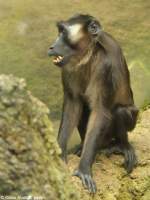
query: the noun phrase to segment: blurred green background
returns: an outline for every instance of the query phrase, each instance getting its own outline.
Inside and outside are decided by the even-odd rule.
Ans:
[[[63,19],[66,19],[76,13],[88,13],[99,19],[105,30],[112,34],[120,43],[124,51],[131,73],[132,86],[134,93],[136,103],[140,108],[150,103],[150,22],[150,0],[94,0],[90,1],[84,0],[22,0],[0,0],[0,73],[13,74],[17,76],[25,78],[27,81],[29,88],[33,93],[36,96],[48,105],[51,111],[51,118],[55,120],[60,118],[62,99],[62,93],[60,73],[60,69],[54,66],[51,60],[47,55],[47,51],[52,41],[56,38],[57,32],[55,25],[56,21]]]

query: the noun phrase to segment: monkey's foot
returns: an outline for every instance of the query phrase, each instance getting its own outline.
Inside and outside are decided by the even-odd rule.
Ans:
[[[133,170],[135,166],[136,168],[138,161],[137,163],[137,158],[134,150],[132,146],[130,145],[122,151],[124,151],[124,159],[125,157],[124,165],[125,170],[126,168],[127,173],[131,173]]]
[[[136,168],[137,162],[137,158],[136,156],[133,148],[130,144],[126,147],[127,146],[123,147],[120,145],[115,144],[115,145],[110,146],[110,148],[105,149],[105,153],[107,157],[109,157],[113,154],[120,154],[124,156],[124,160],[125,160],[123,165],[127,172],[127,173],[131,173],[133,170],[135,166]]]
[[[113,146],[108,147],[110,148],[105,149],[105,153],[107,157],[109,157],[113,154],[122,154],[123,156],[124,152],[119,145],[115,145]]]
[[[97,190],[96,185],[93,179],[92,180],[92,176],[89,174],[85,174],[83,173],[79,170],[75,170],[75,173],[74,171],[73,176],[76,176],[80,178],[84,187],[84,188],[88,189],[88,190],[91,194],[95,194]]]
[[[82,152],[82,148],[83,146],[84,145],[80,144],[78,145],[74,148],[73,153],[74,154],[80,157]]]

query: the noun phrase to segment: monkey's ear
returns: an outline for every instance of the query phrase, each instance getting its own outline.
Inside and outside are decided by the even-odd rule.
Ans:
[[[100,34],[102,30],[102,28],[99,22],[97,21],[91,21],[88,25],[88,32],[94,36],[96,36]]]

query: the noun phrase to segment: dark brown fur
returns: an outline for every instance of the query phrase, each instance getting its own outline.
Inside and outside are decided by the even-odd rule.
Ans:
[[[136,163],[136,158],[133,147],[131,145],[128,140],[128,136],[127,131],[132,130],[135,126],[137,118],[138,110],[135,106],[134,103],[132,91],[130,85],[130,76],[124,56],[120,47],[115,39],[107,33],[102,31],[103,32],[92,40],[90,36],[88,40],[84,41],[84,48],[80,47],[82,50],[81,56],[73,57],[69,63],[62,68],[62,80],[64,92],[64,100],[62,118],[58,136],[58,142],[62,150],[62,158],[66,161],[68,139],[76,126],[78,128],[81,138],[81,145],[79,151],[81,154],[81,158],[78,169],[75,173],[75,175],[80,177],[84,185],[88,188],[90,192],[95,192],[96,188],[95,184],[91,177],[91,169],[97,150],[107,146],[110,150],[110,152],[114,152],[119,149],[119,151],[125,156],[125,167],[128,172],[132,171]]]

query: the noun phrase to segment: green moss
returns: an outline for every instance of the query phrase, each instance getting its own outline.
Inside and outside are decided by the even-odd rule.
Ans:
[[[0,78],[0,150],[0,194],[11,195],[17,196],[18,195],[23,195],[42,196],[46,199],[55,200],[69,200],[71,199],[76,200],[80,197],[76,194],[76,190],[72,185],[68,172],[63,163],[59,158],[60,150],[56,141],[55,135],[53,131],[52,124],[48,117],[49,109],[41,102],[31,95],[31,93],[27,91],[24,80],[9,76],[1,75]]]

